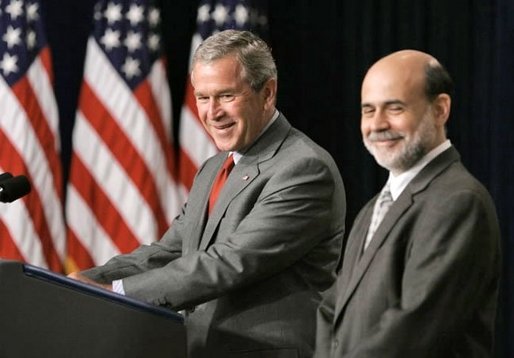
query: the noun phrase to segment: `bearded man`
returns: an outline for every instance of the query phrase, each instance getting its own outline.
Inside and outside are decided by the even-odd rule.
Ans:
[[[449,74],[434,57],[420,51],[404,50],[383,57],[369,69],[363,81],[361,96],[361,128],[364,144],[378,163],[389,171],[389,177],[382,191],[365,206],[356,218],[349,236],[337,281],[326,294],[319,308],[315,358],[343,357],[490,357],[492,353],[500,268],[499,227],[493,203],[486,189],[464,168],[457,151],[446,137],[445,125],[449,117],[453,84]]]

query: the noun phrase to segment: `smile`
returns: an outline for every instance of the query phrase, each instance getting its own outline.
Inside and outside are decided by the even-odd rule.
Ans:
[[[231,128],[236,124],[232,122],[233,123],[229,123],[221,125],[217,124],[212,126],[215,130],[219,131],[223,131]]]

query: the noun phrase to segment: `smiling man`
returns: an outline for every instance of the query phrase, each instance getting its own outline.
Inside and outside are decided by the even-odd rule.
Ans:
[[[151,245],[141,247],[130,254],[115,257],[102,266],[69,276],[152,303],[185,311],[189,357],[311,357],[313,353],[317,307],[321,299],[321,292],[329,288],[335,278],[335,268],[341,251],[345,217],[345,194],[342,180],[337,167],[329,154],[292,126],[276,108],[277,72],[270,50],[264,42],[250,32],[227,30],[211,36],[200,45],[194,56],[191,76],[199,117],[221,152],[204,163],[198,171],[186,205],[162,239]],[[217,177],[224,177],[226,181],[223,187]]]
[[[456,150],[446,138],[445,125],[450,113],[452,82],[448,74],[435,58],[419,51],[405,50],[386,56],[371,67],[364,78],[361,95],[361,128],[364,144],[378,163],[390,172],[388,181],[380,193],[363,208],[355,220],[349,236],[337,281],[327,293],[319,309],[315,358],[323,358],[488,357],[492,355],[500,267],[499,228],[492,200],[486,190],[463,166]]]

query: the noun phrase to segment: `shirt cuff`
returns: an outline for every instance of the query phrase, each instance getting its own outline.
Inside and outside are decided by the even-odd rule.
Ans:
[[[121,279],[119,280],[114,280],[112,283],[112,288],[113,292],[123,295],[125,295],[125,293],[122,280]]]

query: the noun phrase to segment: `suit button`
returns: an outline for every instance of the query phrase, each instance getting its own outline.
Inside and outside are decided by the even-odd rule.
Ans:
[[[338,347],[339,343],[337,339],[334,339],[332,344],[334,349]]]

